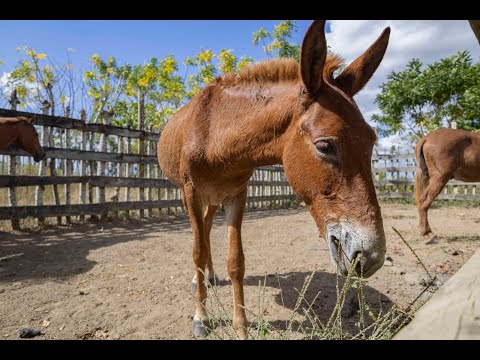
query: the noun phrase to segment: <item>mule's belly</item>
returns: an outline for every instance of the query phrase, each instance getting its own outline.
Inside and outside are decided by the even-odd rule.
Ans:
[[[454,173],[454,179],[461,181],[468,182],[475,182],[480,181],[480,166],[476,167],[462,167],[457,169]]]
[[[456,163],[460,165],[455,171],[454,174],[454,178],[460,181],[471,182],[475,182],[480,181],[480,150],[478,146],[469,146],[465,151],[461,160]]]
[[[220,205],[227,199],[235,196],[244,190],[247,186],[252,173],[252,171],[248,171],[244,174],[232,176],[228,176],[228,174],[213,171],[208,174],[196,174],[198,176],[192,176],[191,180],[194,188],[201,196],[202,200],[205,205]]]

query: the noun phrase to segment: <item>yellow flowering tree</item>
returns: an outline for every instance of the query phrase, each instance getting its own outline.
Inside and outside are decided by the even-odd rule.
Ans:
[[[133,66],[126,79],[125,96],[116,106],[116,112],[120,115],[115,122],[119,125],[126,125],[133,128],[138,128],[138,99],[139,91],[144,99],[143,106],[144,110],[145,126],[147,129],[151,127],[160,128],[177,109],[182,105],[185,98],[185,85],[181,76],[177,75],[178,69],[178,65],[172,54],[159,61],[157,58],[153,58],[146,64]]]
[[[186,95],[189,99],[193,97],[205,86],[212,82],[216,76],[217,70],[213,62],[215,55],[211,49],[207,50],[202,50],[194,57],[189,57],[184,61],[184,65],[188,67],[192,66],[197,68],[197,73],[193,75],[189,75],[187,81],[188,89]]]
[[[102,59],[98,54],[94,54],[91,58],[92,69],[84,72],[83,80],[88,89],[87,93],[93,104],[93,109],[91,122],[98,122],[100,111],[105,110],[112,111],[118,101],[126,86],[126,79],[131,71],[130,65],[118,66],[114,57],[110,57],[106,59]]]
[[[43,101],[48,100],[50,105],[50,111],[51,115],[55,114],[57,98],[61,95],[57,85],[62,80],[65,75],[67,67],[60,68],[49,64],[42,64],[47,59],[47,55],[43,53],[38,53],[33,49],[26,46],[23,46],[16,49],[24,53],[23,57],[10,73],[7,79],[7,87],[11,90],[16,89],[21,108],[28,106],[32,107],[34,111],[39,111],[42,105]],[[62,99],[66,99],[65,94]]]
[[[260,42],[264,45],[262,47],[265,53],[272,57],[287,57],[294,58],[299,62],[300,52],[300,45],[291,41],[291,38],[297,29],[295,20],[285,20],[274,26],[273,34],[262,27],[253,34],[252,41],[254,46],[257,46]],[[271,39],[270,43],[265,42],[266,39]]]

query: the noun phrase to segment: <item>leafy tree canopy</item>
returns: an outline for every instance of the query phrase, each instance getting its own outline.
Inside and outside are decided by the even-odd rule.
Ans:
[[[381,85],[381,91],[375,99],[381,113],[375,115],[371,118],[381,125],[379,131],[381,135],[387,136],[399,133],[405,138],[415,140],[429,132],[442,127],[450,127],[454,121],[458,129],[480,131],[480,63],[473,64],[469,51],[461,51],[449,57],[441,59],[436,62],[425,67],[418,59],[412,59],[407,65],[405,71],[389,73],[387,82]]]

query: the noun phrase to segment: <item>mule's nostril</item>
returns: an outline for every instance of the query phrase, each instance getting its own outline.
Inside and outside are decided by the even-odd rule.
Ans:
[[[356,265],[355,270],[357,274],[357,275],[361,275],[362,273],[362,265],[361,261],[358,261]]]
[[[333,234],[332,236],[331,234],[330,239],[337,247],[337,249],[339,245],[339,241]]]

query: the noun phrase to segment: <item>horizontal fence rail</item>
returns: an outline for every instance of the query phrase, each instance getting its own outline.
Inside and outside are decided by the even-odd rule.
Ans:
[[[142,217],[145,211],[149,217],[156,214],[170,214],[184,211],[180,190],[166,179],[158,165],[156,151],[159,134],[151,131],[129,129],[102,123],[91,124],[82,119],[75,119],[68,116],[52,116],[4,109],[0,109],[0,117],[24,116],[30,118],[34,117],[47,158],[38,164],[23,150],[12,147],[0,154],[0,220],[10,220],[13,228],[18,228],[19,220],[32,218],[43,224],[46,218],[57,218],[57,223],[70,223],[76,216],[79,221],[85,220],[85,216],[104,218],[108,216],[128,218],[135,213]],[[376,148],[372,158],[372,174],[378,199],[412,199],[414,195],[415,159],[412,147],[409,151],[381,152]],[[282,166],[264,166],[255,170],[249,182],[247,204],[248,208],[284,207],[299,204],[300,200],[289,185]],[[477,200],[479,196],[476,190],[480,183],[467,183],[451,180],[437,199]]]

